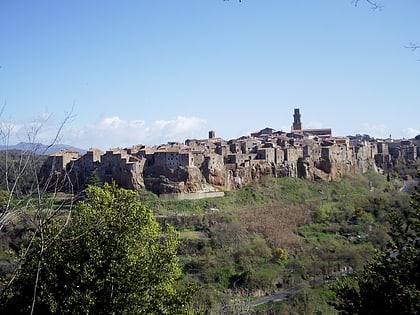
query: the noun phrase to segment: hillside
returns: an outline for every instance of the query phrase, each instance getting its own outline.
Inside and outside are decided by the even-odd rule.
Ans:
[[[195,286],[195,314],[275,314],[337,314],[326,302],[330,293],[327,287],[320,286],[321,282],[361,268],[372,258],[376,250],[384,247],[388,239],[388,214],[393,210],[402,212],[409,207],[409,195],[401,192],[402,183],[395,179],[390,183],[384,175],[369,171],[364,175],[345,177],[336,182],[314,181],[287,177],[281,178],[263,177],[257,182],[237,190],[228,191],[224,197],[198,200],[163,200],[146,190],[140,190],[141,201],[153,210],[156,217],[162,225],[169,223],[179,231],[181,242],[178,252],[183,270],[183,283]],[[32,219],[28,213],[1,232],[1,272],[7,272],[10,263],[9,248],[18,250],[20,240]],[[280,303],[264,303],[260,298],[272,295],[288,299]]]
[[[220,306],[228,307],[235,311],[223,314],[239,314],[254,299],[292,288],[306,288],[302,294],[309,296],[308,307],[316,307],[324,314],[329,307],[325,302],[327,291],[311,290],[311,286],[321,279],[335,277],[343,273],[359,270],[374,254],[376,249],[382,249],[387,241],[388,215],[391,210],[401,211],[409,206],[408,202],[409,196],[398,191],[392,183],[386,181],[386,177],[373,172],[362,176],[347,177],[337,182],[309,181],[293,178],[264,178],[261,182],[227,193],[226,197],[203,200],[165,201],[151,198],[147,193],[144,202],[154,209],[160,222],[173,224],[180,232],[182,243],[179,253],[181,257],[185,274],[185,281],[192,281],[202,287],[197,303],[198,308],[205,306],[216,310],[214,314],[221,314]],[[272,314],[304,314],[287,312],[288,302],[277,305],[263,305],[258,308],[284,308],[284,313]]]

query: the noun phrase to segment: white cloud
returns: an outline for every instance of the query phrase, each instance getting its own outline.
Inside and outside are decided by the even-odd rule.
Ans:
[[[124,120],[117,116],[113,116],[115,117],[107,117],[102,119],[94,124],[91,124],[86,127],[91,128],[96,130],[109,131],[114,131],[116,130],[124,133],[130,131],[131,129],[142,128],[145,124],[146,123],[142,120]]]
[[[24,125],[22,124],[14,123],[11,121],[4,121],[0,122],[0,140],[2,145],[10,144],[14,144],[18,142],[19,142],[19,138],[18,134],[20,134],[24,129]]]
[[[6,140],[11,144],[15,144],[21,142],[43,143],[44,144],[59,143],[62,139],[63,133],[60,133],[60,127],[65,125],[64,121],[59,121],[54,119],[53,115],[47,112],[45,112],[26,122],[15,122],[11,120],[7,121],[0,121],[0,129],[2,136],[1,140],[4,144]]]
[[[174,120],[159,120],[154,122],[152,129],[156,132],[159,137],[168,141],[182,141],[188,138],[203,137],[204,128],[206,125],[206,121],[200,118],[194,117],[177,116]]]
[[[143,120],[126,120],[116,116],[103,118],[95,123],[82,126],[71,126],[64,131],[64,142],[84,148],[96,147],[105,150],[114,147],[129,147],[136,144],[157,145],[171,141],[178,141],[182,142],[188,138],[204,138],[206,135],[206,121],[200,118],[194,117],[177,116],[176,118],[169,120],[159,120],[149,123]]]
[[[362,125],[362,126],[358,128],[357,133],[360,134],[367,134],[373,137],[378,138],[385,138],[389,136],[388,129],[386,125],[384,124],[377,124],[373,125],[366,123]]]
[[[52,123],[48,119],[50,118],[45,114],[37,117],[27,123],[8,121],[0,121],[0,128],[1,140],[2,144],[15,144],[21,142],[40,142],[48,144],[52,142],[56,137],[58,128]]]
[[[406,138],[413,138],[417,136],[418,135],[420,135],[420,129],[413,128],[409,127],[404,130],[404,134],[406,135]]]

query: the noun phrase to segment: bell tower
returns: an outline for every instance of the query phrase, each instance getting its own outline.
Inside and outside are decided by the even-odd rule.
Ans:
[[[301,114],[300,113],[299,108],[295,108],[293,118],[294,116],[294,121],[292,127],[292,131],[302,130],[301,118]]]

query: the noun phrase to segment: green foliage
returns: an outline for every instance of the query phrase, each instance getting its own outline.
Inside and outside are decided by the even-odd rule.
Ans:
[[[37,175],[42,165],[46,159],[46,156],[38,155],[33,153],[16,150],[11,150],[7,151],[0,151],[0,170],[3,175],[0,177],[0,189],[9,191],[11,186],[15,185],[14,193],[18,195],[31,193],[37,185]],[[8,176],[4,176],[5,173]]]
[[[409,209],[401,214],[393,213],[391,217],[392,226],[390,231],[391,239],[385,251],[380,254],[359,273],[347,277],[340,281],[336,288],[337,299],[335,303],[341,314],[418,314],[420,306],[420,196],[417,192],[413,197],[413,208]]]
[[[286,250],[282,248],[276,248],[275,251],[275,255],[274,255],[276,260],[280,262],[286,261],[288,257]]]
[[[289,303],[277,306],[277,312],[271,314],[288,315],[312,315],[316,314],[329,315],[338,315],[337,311],[330,305],[328,304],[329,294],[327,290],[305,288],[290,299]]]
[[[10,194],[7,190],[0,189],[0,211],[5,211],[8,207],[9,202]]]
[[[97,169],[94,169],[91,174],[87,180],[87,184],[93,186],[102,186],[104,184],[101,178],[100,177]]]
[[[106,184],[102,187],[88,186],[87,193],[88,201],[79,203],[70,224],[64,227],[59,219],[44,227],[43,234],[35,234],[34,244],[25,257],[16,278],[1,296],[0,312],[11,314],[29,314],[35,293],[34,314],[187,314],[191,291],[178,288],[177,280],[182,275],[176,253],[179,242],[177,233],[169,226],[162,232],[151,211],[143,206],[137,199],[137,193]]]

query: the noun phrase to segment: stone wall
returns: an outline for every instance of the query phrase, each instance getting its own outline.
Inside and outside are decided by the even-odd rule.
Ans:
[[[208,198],[222,197],[226,194],[225,193],[221,191],[217,191],[219,192],[208,192],[182,193],[166,194],[162,194],[159,196],[161,199],[168,200],[183,200],[187,199],[190,200],[194,200]]]

